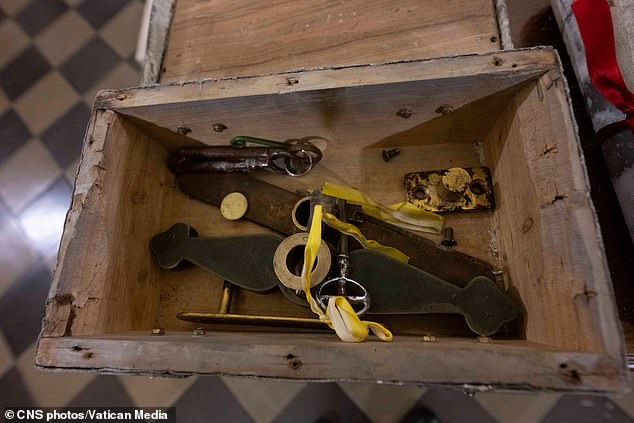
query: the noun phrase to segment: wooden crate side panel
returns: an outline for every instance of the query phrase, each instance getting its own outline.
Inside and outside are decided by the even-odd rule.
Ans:
[[[49,297],[43,336],[62,336],[103,333],[144,328],[153,325],[159,298],[159,290],[156,266],[147,257],[148,241],[160,217],[161,188],[168,173],[156,164],[163,161],[167,153],[140,133],[136,128],[116,118],[116,113],[108,111],[96,111],[87,136],[70,212],[68,216],[53,285]]]
[[[485,144],[490,162],[494,168],[494,180],[498,202],[496,235],[511,287],[518,292],[526,309],[526,339],[573,350],[604,352],[618,356],[615,352],[621,348],[620,338],[612,316],[608,316],[605,310],[613,310],[608,273],[602,258],[602,250],[589,198],[589,190],[583,174],[582,163],[562,83],[553,82],[560,75],[554,70],[519,94],[488,137]]]
[[[115,90],[103,90],[98,93],[95,106],[102,109],[112,109],[133,114],[133,108],[144,106],[151,106],[153,110],[159,110],[174,103],[185,105],[190,102],[236,97],[245,97],[276,93],[285,93],[382,84],[396,82],[425,81],[467,77],[479,75],[485,80],[494,80],[498,90],[514,86],[533,78],[556,65],[556,59],[551,48],[537,48],[528,50],[504,51],[488,54],[405,61],[397,63],[382,63],[374,65],[363,65],[344,68],[320,68],[297,72],[290,72],[264,76],[215,79]]]
[[[563,194],[563,199],[568,207],[567,214],[571,217],[563,222],[568,226],[562,230],[571,235],[570,258],[569,266],[573,275],[580,281],[574,297],[577,313],[585,326],[593,329],[588,333],[593,335],[607,354],[625,363],[624,337],[619,322],[614,294],[597,216],[590,195],[590,183],[585,167],[583,152],[578,137],[565,78],[557,69],[544,74],[539,82],[540,89],[544,94],[544,113],[553,129],[554,141],[568,139],[561,157],[555,155],[556,166],[566,169],[569,176],[568,194]],[[536,162],[541,157],[548,156],[547,151],[553,146],[546,141],[544,147],[533,144],[528,157]],[[538,171],[538,167],[533,168]]]
[[[192,80],[213,77],[264,75],[288,70],[372,63],[494,51],[499,49],[497,24],[492,0],[431,0],[420,2],[381,0],[356,0],[348,2],[304,0],[299,1],[279,0],[264,2],[255,2],[247,0],[209,2],[205,0],[178,0],[172,22],[160,82]]]
[[[77,237],[81,224],[79,219],[86,220],[86,214],[81,213],[85,207],[85,198],[94,197],[95,183],[98,177],[100,163],[103,158],[103,147],[110,127],[115,119],[115,112],[94,112],[89,123],[85,137],[89,142],[85,143],[82,152],[81,162],[77,174],[70,208],[67,214],[57,259],[57,265],[54,271],[52,284],[47,301],[45,318],[43,322],[42,336],[63,336],[72,332],[71,327],[74,321],[75,312],[73,303],[75,295],[82,287],[75,288],[74,284],[78,281],[84,280],[94,273],[93,268],[77,268],[72,279],[65,276],[67,266],[75,267],[83,259],[77,255],[82,251],[90,251],[89,245],[70,247],[78,243]],[[67,256],[69,249],[75,248],[77,252]],[[81,296],[87,298],[87,294]]]
[[[168,129],[174,134],[179,126],[189,129],[188,137],[210,144],[228,144],[230,139],[237,135],[248,134],[264,138],[282,140],[306,137],[321,140],[327,148],[353,148],[359,150],[479,141],[487,134],[518,87],[514,85],[498,92],[501,80],[474,76],[461,78],[432,81],[374,85],[359,87],[230,98],[169,105],[158,107],[151,106],[120,110],[127,115]],[[214,131],[214,126],[220,123],[228,128],[221,132]],[[400,117],[399,112],[404,110],[412,115],[407,118]],[[181,137],[181,146],[187,138]]]
[[[553,350],[543,345],[522,341],[496,341],[490,344],[481,344],[469,339],[440,338],[434,343],[423,343],[419,337],[397,337],[392,343],[368,342],[357,344],[342,344],[334,334],[271,334],[214,332],[205,336],[193,338],[189,333],[171,333],[162,336],[122,335],[98,339],[92,338],[42,338],[36,363],[40,367],[65,368],[122,373],[163,375],[219,374],[305,380],[351,380],[390,383],[435,384],[463,386],[481,386],[484,390],[497,388],[535,390],[617,391],[624,390],[626,381],[617,363],[608,357],[597,354]]]

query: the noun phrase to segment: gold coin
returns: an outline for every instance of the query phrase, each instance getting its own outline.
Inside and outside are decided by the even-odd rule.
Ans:
[[[239,192],[233,192],[226,195],[223,199],[220,206],[221,215],[226,219],[231,220],[237,220],[243,217],[246,213],[248,206],[248,201],[245,195]]]

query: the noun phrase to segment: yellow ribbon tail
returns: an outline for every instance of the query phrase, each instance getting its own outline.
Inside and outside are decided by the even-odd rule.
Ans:
[[[341,340],[345,342],[361,342],[367,338],[370,330],[380,339],[384,341],[391,341],[393,337],[390,331],[379,323],[360,320],[349,303],[344,297],[338,296],[330,299],[325,312],[321,308],[310,292],[310,270],[315,262],[321,241],[321,229],[323,213],[322,205],[315,205],[308,239],[304,253],[304,265],[302,271],[303,286],[306,297],[312,311],[317,314],[322,322],[333,328]]]
[[[395,259],[408,264],[409,257],[396,248],[385,246],[374,240],[368,240],[355,225],[345,222],[343,222],[328,212],[323,212],[322,218],[324,223],[340,232],[351,236],[359,242],[363,247],[377,250]]]
[[[444,225],[444,218],[434,213],[423,210],[408,202],[403,202],[390,205],[382,205],[377,203],[370,197],[364,193],[350,187],[330,183],[326,182],[322,187],[321,193],[329,196],[344,199],[349,203],[361,206],[364,214],[371,216],[404,229],[432,233],[440,233]]]

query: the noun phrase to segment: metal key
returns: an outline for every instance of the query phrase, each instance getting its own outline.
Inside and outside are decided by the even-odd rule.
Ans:
[[[258,169],[264,169],[292,176],[299,176],[305,174],[312,169],[314,163],[311,155],[305,155],[299,151],[292,151],[286,148],[270,147],[260,147],[238,148],[223,146],[211,146],[200,148],[188,148],[179,150],[168,159],[168,166],[175,174],[191,173],[236,172],[246,172]]]
[[[286,143],[244,136],[237,136],[232,139],[231,146],[213,146],[198,148],[187,148],[176,151],[168,160],[168,165],[175,174],[190,173],[237,172],[246,172],[256,169],[264,169],[292,176],[302,176],[309,172],[315,164],[321,160],[322,154],[320,150],[309,142],[299,140]],[[262,145],[262,147],[246,147],[247,142]]]
[[[350,259],[348,253],[348,236],[342,233],[339,245],[338,261],[340,266],[340,272],[339,276],[326,281],[321,284],[318,289],[316,299],[320,306],[325,309],[331,297],[341,296],[345,297],[355,310],[356,314],[360,316],[367,312],[370,307],[370,295],[364,286],[347,276],[349,271]],[[339,212],[339,217],[341,221],[346,222],[346,201],[338,198],[337,205]]]

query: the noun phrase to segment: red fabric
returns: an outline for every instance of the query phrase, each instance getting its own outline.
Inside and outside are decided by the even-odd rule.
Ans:
[[[628,125],[634,132],[634,94],[629,91],[626,86],[618,65],[615,48],[614,29],[611,15],[607,0],[577,0],[571,5],[578,24],[585,49],[588,70],[592,81],[595,86],[613,105],[626,114],[626,121],[619,123],[624,126]]]

